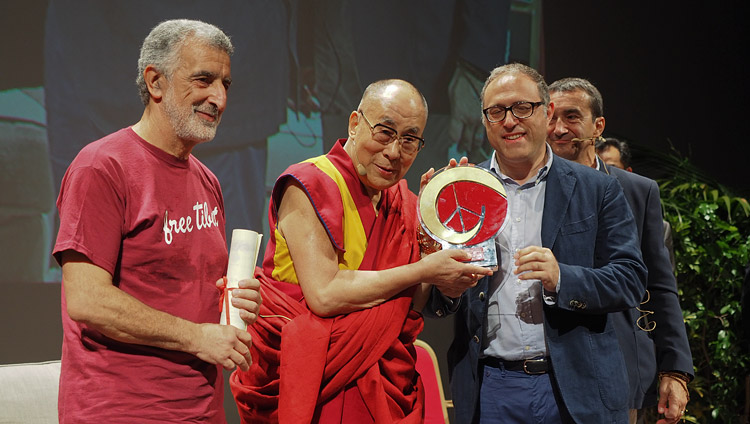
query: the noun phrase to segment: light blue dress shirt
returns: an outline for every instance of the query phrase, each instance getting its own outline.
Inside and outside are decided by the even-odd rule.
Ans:
[[[491,159],[491,170],[501,178],[508,197],[508,220],[505,226],[495,239],[498,257],[498,269],[491,278],[489,288],[488,310],[485,318],[487,331],[483,348],[483,355],[495,357],[510,361],[547,356],[543,323],[543,302],[553,303],[555,299],[545,298],[540,280],[521,280],[513,273],[516,268],[513,256],[516,251],[527,246],[541,246],[541,229],[546,187],[546,178],[554,156],[547,145],[547,162],[539,171],[536,177],[521,185],[511,178],[501,173],[495,155]]]

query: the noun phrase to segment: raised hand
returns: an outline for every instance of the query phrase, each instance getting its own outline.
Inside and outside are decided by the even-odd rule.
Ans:
[[[232,289],[232,306],[239,309],[240,316],[247,325],[252,325],[257,319],[262,300],[260,292],[260,284],[259,280],[252,278],[238,281],[239,288]],[[223,290],[225,282],[223,278],[216,281],[216,285],[218,289]]]
[[[554,255],[550,249],[537,246],[530,246],[518,250],[514,255],[515,263],[517,267],[514,272],[522,280],[536,279],[541,281],[546,291],[555,292],[559,278],[560,272],[558,263]]]
[[[241,280],[238,282],[239,288],[233,290],[232,305],[240,309],[240,316],[248,325],[252,325],[257,319],[262,301],[260,291],[260,282],[256,279],[251,279]]]
[[[453,168],[459,166],[470,166],[469,161],[468,163],[468,158],[464,156],[465,157],[461,157],[459,161],[457,161],[453,158],[449,159],[449,164],[445,167],[440,169]],[[420,179],[420,191],[429,181],[436,172],[433,167],[431,168],[423,174]]]

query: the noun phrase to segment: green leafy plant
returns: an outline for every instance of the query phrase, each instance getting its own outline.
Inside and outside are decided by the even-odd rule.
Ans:
[[[699,423],[738,423],[743,411],[745,400],[744,386],[746,377],[750,374],[750,355],[745,341],[750,335],[750,329],[741,329],[740,320],[742,312],[740,301],[745,268],[749,263],[750,241],[750,205],[745,198],[736,196],[728,189],[713,182],[704,180],[700,174],[695,172],[687,160],[672,156],[668,162],[672,172],[670,179],[659,180],[665,219],[672,225],[678,287],[695,368],[695,379],[689,385],[691,398],[686,417],[687,421]]]

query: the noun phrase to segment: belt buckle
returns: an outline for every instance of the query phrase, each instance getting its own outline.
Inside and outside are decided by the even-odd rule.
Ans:
[[[527,368],[527,364],[532,363],[543,363],[547,360],[543,359],[528,359],[523,361],[523,369],[526,374],[533,375],[540,375],[546,373],[546,370],[538,371],[532,371]]]

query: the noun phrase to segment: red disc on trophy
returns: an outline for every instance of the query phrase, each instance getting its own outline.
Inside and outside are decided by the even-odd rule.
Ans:
[[[464,233],[478,225],[480,226],[479,231],[465,245],[474,245],[494,237],[502,227],[507,213],[507,198],[494,189],[478,182],[470,181],[458,181],[444,187],[438,196],[436,205],[438,217],[445,227],[459,233]]]
[[[434,175],[420,193],[419,202],[420,219],[424,228],[435,238],[454,245],[469,246],[476,245],[492,238],[504,227],[507,217],[507,196],[499,178],[489,171],[482,168],[462,166],[442,170]]]

